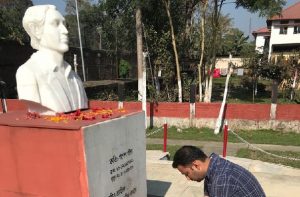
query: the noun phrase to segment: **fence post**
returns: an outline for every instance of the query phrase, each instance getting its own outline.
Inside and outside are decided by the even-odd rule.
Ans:
[[[227,149],[228,135],[228,124],[226,120],[225,121],[225,122],[223,134],[223,157],[225,158],[227,153]]]
[[[163,152],[167,152],[167,133],[168,127],[166,121],[163,126],[164,128],[164,139],[163,148]]]
[[[192,127],[194,126],[195,110],[195,102],[196,98],[195,100],[196,94],[196,86],[195,84],[191,84],[190,87],[190,121],[189,126]]]

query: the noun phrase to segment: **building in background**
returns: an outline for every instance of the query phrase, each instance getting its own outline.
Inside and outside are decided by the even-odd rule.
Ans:
[[[299,2],[283,10],[280,15],[275,16],[271,18],[266,21],[268,27],[265,27],[253,32],[253,36],[255,37],[256,46],[256,50],[260,53],[268,53],[269,58],[274,57],[280,54],[287,56],[300,49],[300,2]]]
[[[271,35],[270,30],[266,27],[264,27],[252,32],[252,34],[255,38],[255,49],[259,54],[263,54],[266,49],[267,51],[269,47],[270,35]]]

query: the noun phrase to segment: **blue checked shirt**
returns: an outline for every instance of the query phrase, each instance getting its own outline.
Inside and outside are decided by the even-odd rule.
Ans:
[[[265,194],[261,186],[255,177],[248,171],[242,167],[229,161],[224,159],[213,153],[210,157],[210,162],[208,170],[205,178],[204,187],[204,192],[206,196],[213,197],[265,197]]]

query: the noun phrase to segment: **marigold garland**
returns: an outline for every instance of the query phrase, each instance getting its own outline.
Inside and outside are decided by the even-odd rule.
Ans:
[[[66,113],[58,113],[54,116],[42,116],[39,114],[35,112],[28,112],[26,115],[26,119],[31,119],[29,120],[43,118],[46,120],[48,120],[56,123],[61,122],[67,123],[70,120],[94,120],[98,118],[107,119],[112,117],[113,113],[114,112],[123,113],[127,111],[124,108],[115,110],[102,108],[93,108],[90,110],[86,111],[76,110],[75,112],[64,114]]]

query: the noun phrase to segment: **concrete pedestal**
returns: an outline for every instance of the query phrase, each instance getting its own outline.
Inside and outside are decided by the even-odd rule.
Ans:
[[[26,119],[26,112],[14,112],[0,115],[0,196],[7,197],[128,197],[132,196],[137,197],[146,197],[146,154],[144,116],[144,112],[132,112],[108,119],[89,121],[72,121],[55,123],[41,118],[33,120]]]

